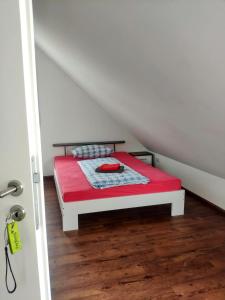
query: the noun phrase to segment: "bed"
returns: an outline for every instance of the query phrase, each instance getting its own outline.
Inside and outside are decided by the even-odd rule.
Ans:
[[[184,215],[184,202],[185,192],[181,188],[181,180],[143,162],[125,152],[114,152],[112,156],[141,174],[151,179],[150,183],[146,184],[138,184],[119,186],[102,189],[96,189],[91,186],[81,169],[76,158],[71,155],[67,155],[67,150],[65,147],[90,144],[88,142],[84,143],[79,143],[53,144],[57,147],[64,147],[64,156],[56,156],[54,159],[54,176],[58,198],[62,215],[62,221],[63,231],[77,230],[79,227],[78,216],[81,214],[130,208],[156,205],[167,204],[171,204],[171,216]],[[113,144],[114,150],[116,150],[116,144],[124,141],[97,142],[104,144]],[[96,142],[91,142],[91,144],[96,144]]]

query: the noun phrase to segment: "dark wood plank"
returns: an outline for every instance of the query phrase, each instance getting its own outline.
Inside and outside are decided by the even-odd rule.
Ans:
[[[61,229],[61,218],[53,179],[48,177],[45,181],[46,207],[49,255],[53,300],[118,300],[122,299],[131,300],[174,300],[179,299],[206,300],[220,300],[225,298],[225,215],[200,200],[192,194],[187,193],[186,201],[185,216],[171,218],[169,205],[156,207],[142,208],[119,211],[90,214],[80,216],[80,229],[76,232],[63,233]]]

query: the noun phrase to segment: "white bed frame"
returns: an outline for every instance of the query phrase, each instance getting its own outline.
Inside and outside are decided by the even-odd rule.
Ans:
[[[64,202],[61,195],[60,188],[57,177],[56,171],[54,169],[54,176],[58,198],[62,215],[62,221],[63,231],[78,230],[79,227],[78,222],[78,216],[81,214],[114,210],[130,208],[149,206],[164,204],[171,204],[171,216],[176,216],[184,214],[184,207],[185,191],[181,190],[168,192],[146,194],[126,196],[100,199],[92,200],[88,200],[69,202]]]

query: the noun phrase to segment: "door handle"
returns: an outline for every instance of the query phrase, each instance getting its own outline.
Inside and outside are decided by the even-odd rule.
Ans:
[[[13,180],[9,182],[8,185],[7,189],[6,189],[2,191],[0,191],[0,198],[3,198],[8,195],[17,196],[21,195],[23,191],[23,186],[20,181],[16,180]]]

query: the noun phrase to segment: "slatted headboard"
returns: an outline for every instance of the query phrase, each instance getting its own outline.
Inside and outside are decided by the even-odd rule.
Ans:
[[[126,142],[122,140],[120,141],[104,141],[90,142],[68,143],[57,143],[53,144],[53,147],[63,147],[64,149],[64,154],[66,157],[67,153],[67,147],[77,146],[92,145],[113,145],[113,148],[115,152],[116,150],[116,145],[119,144],[123,144]]]

